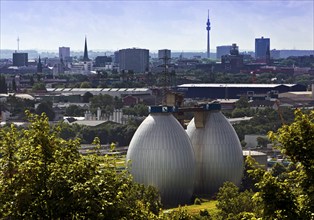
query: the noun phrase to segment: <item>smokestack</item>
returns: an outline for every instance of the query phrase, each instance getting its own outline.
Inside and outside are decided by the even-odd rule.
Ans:
[[[101,110],[99,106],[97,109],[97,120],[100,120],[101,118]]]

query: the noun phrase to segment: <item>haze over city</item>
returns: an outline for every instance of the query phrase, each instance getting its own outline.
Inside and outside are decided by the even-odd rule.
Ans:
[[[67,46],[74,50],[83,50],[84,37],[87,36],[89,50],[114,50],[133,47],[146,48],[153,51],[167,47],[173,51],[206,51],[206,23],[208,10],[211,23],[210,39],[211,45],[211,51],[215,51],[216,46],[237,43],[241,50],[254,50],[254,39],[263,36],[271,39],[271,49],[291,49],[314,50],[314,2],[310,0],[296,1],[181,1],[50,1],[11,1],[1,0],[0,5],[1,14],[0,25],[1,42],[0,49],[16,49],[18,36],[20,40],[19,49],[24,50],[30,49],[55,51],[61,46]]]

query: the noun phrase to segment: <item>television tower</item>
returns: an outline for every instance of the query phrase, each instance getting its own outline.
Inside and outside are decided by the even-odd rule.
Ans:
[[[209,9],[208,12],[208,17],[206,25],[208,26],[206,26],[207,34],[207,58],[210,58],[210,29],[211,29],[210,25],[209,14]]]

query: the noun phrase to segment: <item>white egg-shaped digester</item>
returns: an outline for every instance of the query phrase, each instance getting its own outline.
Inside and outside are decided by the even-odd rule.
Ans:
[[[190,203],[193,192],[194,185],[195,163],[193,148],[190,140],[184,129],[171,113],[151,113],[139,126],[132,139],[129,146],[126,159],[130,165],[130,171],[135,181],[142,184],[155,186],[160,192],[162,203],[166,206],[175,206]]]
[[[205,121],[205,126],[202,128],[196,128],[193,118],[187,127],[187,133],[191,140],[195,155],[196,166],[194,194],[206,196],[207,195],[212,195],[218,191],[225,181],[230,181],[238,185],[240,184],[243,172],[243,157],[242,148],[238,137],[233,127],[224,115],[218,110],[208,111]]]

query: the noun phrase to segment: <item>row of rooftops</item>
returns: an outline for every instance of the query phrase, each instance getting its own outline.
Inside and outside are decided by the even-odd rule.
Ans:
[[[146,92],[151,90],[148,88],[47,88],[47,92],[125,92]],[[280,86],[293,87],[299,85],[297,84],[232,84],[225,83],[221,84],[184,84],[176,86],[179,88],[190,87],[214,87],[218,88],[223,87],[246,88],[275,88]]]
[[[148,88],[47,88],[47,92],[146,92],[151,90]]]
[[[179,88],[192,87],[209,87],[216,88],[225,87],[242,88],[275,88],[280,86],[293,87],[299,85],[297,84],[227,84],[229,83],[216,84],[212,83],[214,84],[184,84],[176,86]]]

